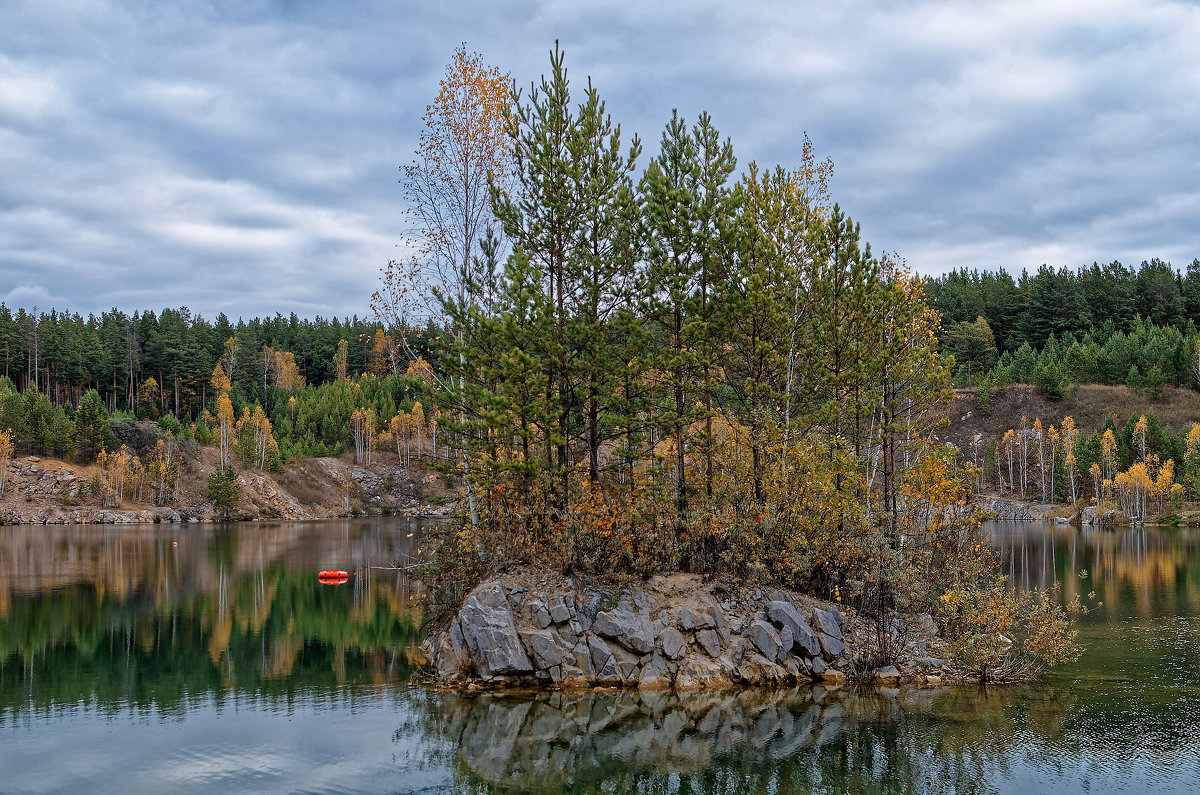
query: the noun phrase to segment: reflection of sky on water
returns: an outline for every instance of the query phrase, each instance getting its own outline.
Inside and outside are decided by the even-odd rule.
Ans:
[[[219,708],[212,702],[192,706],[183,717],[127,709],[103,716],[85,708],[0,725],[0,768],[5,772],[0,790],[19,792],[201,792],[226,791],[355,792],[439,791],[449,784],[449,771],[412,763],[423,758],[424,740],[397,735],[398,717],[407,709],[404,690],[366,694],[349,702],[306,697],[287,703],[229,699]]]

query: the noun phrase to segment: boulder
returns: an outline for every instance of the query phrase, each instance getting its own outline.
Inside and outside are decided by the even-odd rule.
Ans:
[[[768,603],[766,607],[766,615],[772,622],[781,627],[786,627],[791,631],[793,640],[793,648],[798,652],[808,657],[815,657],[820,655],[822,651],[821,643],[800,614],[790,602],[776,600]]]
[[[753,642],[767,660],[773,662],[779,658],[782,647],[782,641],[772,625],[767,622],[755,619],[750,626],[750,636]]]
[[[726,629],[725,616],[724,612],[720,605],[715,604],[711,606],[710,611],[713,621],[715,627],[718,631]]]
[[[533,667],[523,649],[515,628],[511,611],[499,586],[483,590],[467,598],[459,614],[459,622],[463,638],[482,676],[487,677],[500,675],[532,673]]]
[[[488,607],[510,611],[510,606],[500,586],[495,585],[489,588],[483,589],[477,592],[474,597],[479,604]]]
[[[709,656],[715,658],[720,656],[721,650],[720,640],[718,635],[713,629],[705,629],[696,633],[696,641],[704,650]]]
[[[844,643],[841,637],[832,637],[822,632],[819,635],[820,643],[826,655],[831,658],[837,657],[845,652],[846,648]]]
[[[459,622],[456,620],[451,623],[450,630],[441,636],[439,644],[433,647],[431,655],[439,675],[448,679],[452,679],[463,673],[471,658],[470,653],[462,634]]]
[[[841,625],[835,610],[825,610],[817,607],[813,611],[815,625],[815,629],[831,637],[842,638]]]
[[[711,613],[699,612],[687,607],[684,607],[679,610],[679,625],[684,630],[708,629],[715,628],[716,624],[714,618]]]
[[[638,679],[638,688],[642,690],[662,689],[670,687],[671,681],[664,662],[661,658],[655,656],[655,658],[641,667]]]
[[[820,676],[821,681],[828,685],[842,686],[846,681],[846,674],[836,668],[828,667]]]
[[[540,601],[530,602],[531,619],[538,628],[543,630],[549,627],[552,623],[550,614],[543,603]]]
[[[619,682],[621,678],[616,659],[608,645],[602,640],[590,634],[587,640],[588,652],[594,679],[601,683]]]
[[[912,618],[910,622],[910,627],[919,637],[932,638],[937,636],[939,631],[935,621],[929,613],[920,613]]]
[[[836,657],[844,653],[846,649],[837,612],[833,610],[824,610],[816,607],[813,612],[814,619],[820,644],[826,655],[830,657]]]
[[[551,631],[543,629],[538,631],[528,631],[520,633],[521,640],[532,657],[535,667],[540,670],[545,670],[560,665],[563,660],[563,653]]]
[[[649,653],[654,650],[655,634],[653,628],[649,621],[628,611],[619,609],[611,611],[602,611],[598,613],[592,628],[597,634],[613,640],[631,651],[641,654]]]
[[[672,660],[679,660],[683,655],[687,645],[682,633],[672,627],[668,627],[659,632],[659,641],[662,652],[665,657]]]
[[[675,687],[679,690],[699,689],[709,687],[715,683],[724,679],[724,674],[719,664],[714,661],[697,656],[693,656],[681,663],[675,677]]]
[[[791,629],[785,625],[778,630],[781,641],[781,649],[778,661],[783,662],[793,648],[794,640]]]
[[[561,624],[570,620],[570,611],[566,606],[562,596],[558,596],[551,600],[549,611],[550,618],[556,624]]]

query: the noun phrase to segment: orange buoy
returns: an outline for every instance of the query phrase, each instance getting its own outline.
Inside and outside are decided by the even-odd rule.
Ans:
[[[343,580],[348,579],[349,575],[345,570],[323,570],[318,573],[319,580]]]

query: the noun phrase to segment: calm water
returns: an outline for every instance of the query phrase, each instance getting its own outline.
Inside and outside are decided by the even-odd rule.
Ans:
[[[319,792],[1015,792],[1194,792],[1200,784],[1200,531],[1144,529],[1097,533],[1047,525],[997,523],[992,530],[1015,582],[1026,587],[1061,581],[1066,591],[1104,603],[1081,621],[1085,657],[1040,686],[1015,689],[951,689],[915,692],[827,692],[822,688],[713,694],[544,694],[535,698],[465,697],[431,691],[413,680],[422,592],[400,572],[370,568],[416,559],[422,529],[396,520],[169,527],[0,527],[0,792],[304,791]],[[346,586],[321,586],[314,572],[330,566],[358,572]]]

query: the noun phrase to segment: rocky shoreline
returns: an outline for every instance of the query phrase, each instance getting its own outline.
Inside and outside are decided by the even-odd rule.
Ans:
[[[990,518],[1009,521],[1048,521],[1052,522],[1069,518],[1074,513],[1070,506],[1028,502],[1016,499],[981,495],[976,498],[976,504]]]
[[[839,685],[854,677],[893,687],[902,681],[938,685],[950,663],[933,655],[939,645],[932,621],[910,628],[902,667],[866,668],[859,656],[867,630],[853,613],[838,606],[788,591],[733,587],[727,582],[706,583],[695,575],[665,574],[622,585],[516,570],[474,588],[447,626],[428,635],[423,646],[438,686],[455,689],[521,688],[562,689],[605,687],[678,690],[821,683]]]
[[[243,470],[236,475],[240,494],[238,506],[226,516],[216,510],[204,494],[204,481],[214,465],[206,449],[185,465],[177,498],[164,506],[152,505],[146,498],[154,491],[150,484],[143,484],[142,500],[136,499],[133,485],[128,483],[121,507],[107,507],[96,493],[100,475],[96,465],[71,465],[59,460],[29,456],[11,460],[5,468],[0,511],[0,525],[36,524],[40,525],[133,524],[208,522],[223,520],[313,520],[371,515],[395,515],[413,518],[450,516],[455,506],[447,486],[424,468],[405,468],[380,464],[364,466],[338,458],[313,458],[292,466],[282,474]]]

